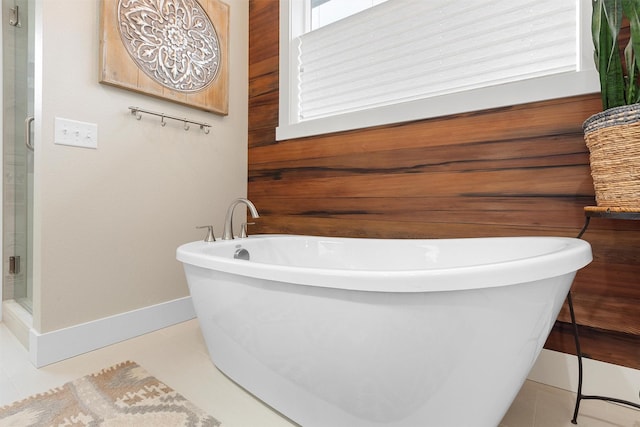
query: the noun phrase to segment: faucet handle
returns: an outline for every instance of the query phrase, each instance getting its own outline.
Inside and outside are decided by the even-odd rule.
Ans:
[[[240,238],[244,238],[248,237],[247,232],[247,226],[250,225],[255,225],[255,222],[245,222],[241,224],[241,233]]]
[[[196,226],[196,229],[200,229],[207,228],[208,230],[206,237],[204,239],[205,242],[214,242],[216,241],[213,230],[213,226],[211,225],[207,225],[203,226]]]

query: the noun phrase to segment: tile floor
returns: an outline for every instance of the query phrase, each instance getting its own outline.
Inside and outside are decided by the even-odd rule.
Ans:
[[[15,400],[59,386],[66,382],[126,360],[134,360],[149,372],[222,422],[223,427],[291,427],[295,425],[253,397],[221,374],[211,363],[197,323],[192,320],[38,369],[31,365],[26,351],[4,325],[0,322],[0,407]],[[574,402],[574,393],[527,381],[500,426],[505,427],[570,427]],[[640,411],[600,401],[583,401],[578,425],[584,427],[640,427]]]

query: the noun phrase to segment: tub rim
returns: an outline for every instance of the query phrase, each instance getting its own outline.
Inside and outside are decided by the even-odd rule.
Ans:
[[[574,273],[589,264],[593,260],[590,244],[584,240],[569,237],[547,236],[508,236],[438,239],[374,239],[380,241],[401,241],[410,240],[414,242],[425,241],[429,242],[446,241],[484,240],[489,241],[522,239],[551,240],[564,244],[558,249],[529,257],[497,262],[449,268],[438,268],[411,270],[354,270],[339,268],[326,268],[291,266],[276,264],[260,263],[201,253],[203,249],[216,245],[235,246],[246,240],[240,239],[211,242],[198,241],[186,243],[176,249],[176,259],[184,264],[220,272],[259,279],[309,286],[376,292],[420,292],[468,290],[512,285],[542,280]],[[283,237],[309,239],[365,240],[369,238],[360,238],[283,234],[261,234],[252,236],[248,239],[278,239]],[[395,283],[393,279],[400,280],[401,284]]]

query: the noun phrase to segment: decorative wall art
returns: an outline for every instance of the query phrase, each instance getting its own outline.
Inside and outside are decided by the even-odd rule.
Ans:
[[[228,36],[229,6],[218,0],[102,0],[101,13],[101,33],[100,82],[168,100],[222,115],[228,115]]]

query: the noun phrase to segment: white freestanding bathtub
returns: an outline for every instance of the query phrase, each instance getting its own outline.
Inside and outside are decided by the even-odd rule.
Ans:
[[[245,389],[303,427],[415,426],[497,426],[519,391],[546,340],[578,269],[592,260],[590,244],[578,239],[553,237],[528,237],[422,240],[356,239],[277,235],[266,235],[245,239],[189,243],[177,248],[177,258],[183,263],[199,322],[212,360],[219,369]]]

